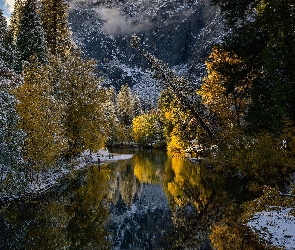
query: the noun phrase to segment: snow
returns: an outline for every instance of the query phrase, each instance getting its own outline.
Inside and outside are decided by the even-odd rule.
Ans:
[[[132,158],[134,156],[131,154],[122,154],[110,153],[108,150],[102,149],[95,153],[92,153],[86,150],[78,160],[81,163],[75,167],[77,168],[75,169],[80,169],[80,168],[90,164],[98,164],[98,157],[100,161],[100,163],[107,162],[111,162],[121,160],[127,160]]]
[[[47,191],[48,190],[62,181],[62,179],[69,175],[74,171],[80,170],[85,168],[91,165],[98,165],[98,158],[100,158],[100,163],[114,162],[115,161],[131,159],[134,156],[130,154],[121,154],[111,153],[107,150],[100,150],[95,153],[90,153],[89,151],[85,151],[79,158],[73,159],[71,163],[72,167],[66,165],[62,166],[59,170],[50,169],[46,171],[42,171],[38,178],[28,183],[24,193],[16,195],[8,193],[3,192],[1,193],[0,202],[6,201],[10,201],[24,197],[37,195]],[[33,174],[36,175],[37,173]]]
[[[248,221],[247,226],[249,227],[262,238],[270,242],[273,246],[280,247],[284,247],[284,249],[289,250],[294,249],[295,243],[295,222],[294,209],[290,208],[276,207],[269,208],[271,209],[260,212],[255,213],[253,217]]]

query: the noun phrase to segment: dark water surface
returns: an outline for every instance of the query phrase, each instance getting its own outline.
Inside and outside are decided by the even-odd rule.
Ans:
[[[7,204],[0,208],[0,249],[210,249],[210,227],[220,219],[223,211],[239,203],[243,198],[243,187],[235,181],[222,179],[209,170],[202,168],[183,159],[177,155],[172,156],[162,151],[150,150],[152,151],[135,151],[123,153],[134,153],[134,157],[130,160],[123,161],[97,166],[92,166],[80,172],[74,178],[65,181],[59,186],[38,198],[30,201]]]

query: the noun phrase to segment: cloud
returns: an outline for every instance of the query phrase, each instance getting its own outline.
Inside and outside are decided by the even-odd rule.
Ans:
[[[16,0],[5,0],[4,2],[5,12],[10,13],[8,14],[12,13],[15,1]]]
[[[129,17],[125,17],[121,14],[120,9],[116,7],[112,8],[101,7],[98,13],[99,17],[105,21],[102,28],[104,32],[111,35],[130,34],[135,33],[141,31],[145,31],[151,29],[151,23],[147,20],[134,21],[133,19]]]
[[[89,8],[94,9],[100,19],[104,21],[103,24],[102,29],[104,33],[114,36],[119,35],[123,35],[149,31],[156,26],[160,28],[173,23],[178,23],[182,20],[184,20],[193,13],[195,8],[191,8],[189,4],[181,3],[177,3],[172,6],[169,0],[163,5],[161,0],[143,0],[139,2],[134,0],[131,5],[128,3],[118,5],[115,0],[108,0],[108,6],[106,2],[104,5],[99,3],[99,0],[69,0],[70,7],[69,12],[77,8],[76,4],[83,4],[79,7]],[[129,13],[133,16],[131,19]]]

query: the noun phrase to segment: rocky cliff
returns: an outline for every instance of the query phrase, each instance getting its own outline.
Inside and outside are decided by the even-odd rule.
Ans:
[[[216,7],[210,6],[209,0],[108,0],[86,0],[82,1],[72,0],[70,4],[70,14],[69,19],[74,41],[82,48],[85,54],[98,60],[98,68],[105,78],[106,83],[111,84],[118,89],[123,84],[129,84],[141,99],[149,99],[153,103],[158,95],[160,89],[146,70],[148,65],[130,45],[131,35],[135,34],[140,37],[146,49],[157,57],[177,70],[180,74],[184,74],[198,85],[204,71],[204,61],[210,50],[211,46],[222,38],[222,24],[219,11]]]

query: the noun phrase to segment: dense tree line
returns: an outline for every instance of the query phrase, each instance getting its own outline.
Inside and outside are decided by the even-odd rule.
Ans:
[[[186,152],[202,154],[220,170],[226,173],[238,172],[242,175],[259,183],[275,184],[277,175],[285,179],[294,168],[294,149],[295,95],[294,84],[295,80],[294,11],[294,2],[287,0],[278,2],[273,0],[261,1],[257,0],[237,1],[212,0],[212,4],[220,6],[227,32],[222,42],[213,46],[210,56],[206,61],[207,73],[200,88],[196,89],[195,85],[173,71],[169,67],[142,48],[137,37],[132,36],[132,44],[151,65],[151,71],[162,87],[157,109],[142,111],[138,96],[125,84],[117,93],[115,89],[103,87],[103,80],[98,75],[96,61],[83,57],[80,49],[71,41],[67,18],[67,3],[62,0],[39,1],[35,0],[17,0],[8,26],[1,10],[0,14],[0,57],[2,114],[0,123],[6,124],[1,131],[2,140],[0,157],[2,176],[8,176],[5,180],[13,179],[15,175],[21,175],[20,179],[33,169],[41,170],[50,167],[58,168],[61,161],[68,162],[86,150],[95,151],[106,145],[111,146],[167,147],[169,151]]]
[[[157,59],[145,50],[136,36],[132,37],[132,46],[138,49],[141,55],[150,63],[152,72],[164,88],[158,103],[162,116],[166,138],[169,150],[182,152],[195,150],[202,153],[211,164],[224,173],[237,173],[253,181],[253,189],[257,183],[273,185],[286,180],[291,172],[295,170],[294,145],[294,126],[295,80],[294,73],[295,65],[294,0],[272,1],[249,0],[243,1],[212,0],[212,4],[218,5],[224,18],[224,24],[226,33],[222,42],[213,46],[211,54],[206,61],[207,73],[203,80],[202,86],[198,89],[171,70],[164,63]]]
[[[66,1],[60,0],[45,1],[29,0],[25,1],[17,0],[8,26],[2,10],[0,14],[0,59],[1,83],[0,87],[1,99],[1,145],[0,152],[1,190],[9,188],[16,190],[16,182],[25,182],[32,177],[32,171],[41,171],[45,169],[60,168],[62,164],[69,162],[86,150],[96,151],[104,146],[115,126],[117,118],[113,108],[114,104],[110,97],[112,92],[102,86],[103,79],[98,76],[96,61],[83,57],[80,49],[71,41],[67,18],[67,6]]]

